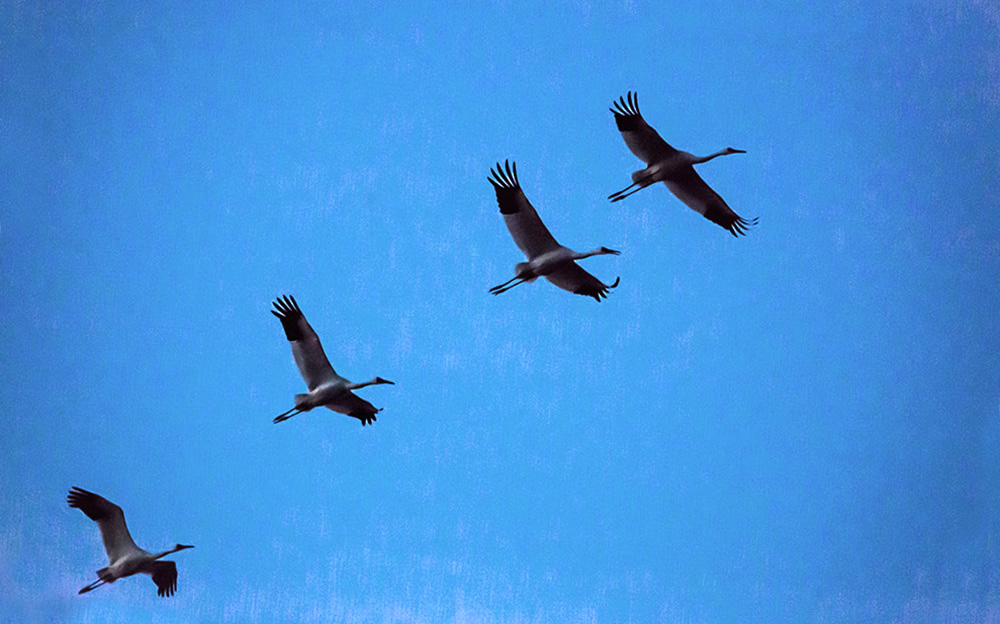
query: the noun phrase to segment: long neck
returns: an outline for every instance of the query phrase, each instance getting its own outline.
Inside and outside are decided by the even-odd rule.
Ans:
[[[606,253],[603,249],[599,248],[586,252],[578,252],[574,254],[574,259],[577,260],[583,259],[598,255],[602,255]]]
[[[696,157],[692,164],[700,164],[711,160],[717,157],[729,154],[730,152],[727,150],[721,150],[721,151],[702,157]]]
[[[175,547],[169,550],[158,553],[152,555],[152,560],[156,560],[174,553],[184,549],[175,546]]]
[[[352,383],[348,384],[348,390],[354,390],[372,385],[383,383],[377,377],[369,381],[358,383]]]

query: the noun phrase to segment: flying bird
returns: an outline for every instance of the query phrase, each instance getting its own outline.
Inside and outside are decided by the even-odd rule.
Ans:
[[[498,295],[522,283],[529,282],[543,276],[558,287],[573,293],[592,297],[600,303],[602,297],[606,298],[609,291],[618,286],[619,278],[610,287],[599,280],[578,265],[575,261],[597,255],[620,255],[619,251],[601,247],[589,252],[581,253],[560,245],[542,222],[534,208],[523,193],[517,177],[516,165],[505,160],[505,169],[498,163],[488,179],[494,187],[500,211],[515,243],[525,255],[528,261],[515,264],[515,277],[502,284],[490,289],[491,294]]]
[[[310,392],[294,396],[295,407],[274,418],[275,424],[317,407],[324,406],[331,410],[359,419],[363,426],[374,422],[379,411],[369,402],[355,395],[352,391],[369,385],[384,384],[394,385],[394,382],[377,377],[368,382],[353,383],[339,376],[330,365],[317,335],[305,318],[293,296],[282,296],[273,303],[275,310],[270,310],[280,321],[291,346],[292,354],[302,376]]]
[[[621,96],[611,110],[627,146],[633,154],[646,163],[647,167],[632,174],[632,185],[608,197],[613,202],[617,202],[652,184],[662,181],[674,195],[689,207],[727,230],[735,236],[744,235],[749,227],[757,223],[757,218],[748,221],[736,214],[726,203],[695,171],[693,166],[725,155],[747,153],[730,147],[705,157],[697,157],[690,153],[678,150],[666,143],[652,127],[648,125],[639,111],[637,95],[629,91],[627,100]]]
[[[74,486],[68,493],[67,500],[70,507],[81,509],[88,517],[96,522],[100,530],[110,565],[97,571],[99,579],[78,591],[79,595],[88,592],[106,583],[113,583],[118,579],[141,573],[151,576],[158,589],[157,594],[162,597],[172,596],[176,590],[178,573],[174,561],[160,561],[162,557],[195,546],[176,544],[173,548],[156,554],[148,552],[136,546],[127,528],[122,509],[101,496]]]

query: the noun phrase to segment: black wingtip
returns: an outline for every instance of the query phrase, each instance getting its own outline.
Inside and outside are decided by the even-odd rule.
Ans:
[[[280,320],[288,341],[292,342],[302,339],[303,335],[299,327],[299,320],[303,318],[302,312],[293,296],[285,295],[280,295],[273,303],[274,309],[269,311]]]
[[[74,508],[79,508],[83,497],[92,495],[92,493],[76,486],[72,486],[67,494],[67,502],[69,507]]]
[[[745,236],[749,233],[750,228],[756,226],[760,220],[758,216],[748,220],[738,217],[729,225],[731,226],[727,228],[734,237]]]
[[[642,127],[644,121],[638,107],[638,95],[629,90],[627,96],[622,96],[613,103],[613,107],[611,111],[615,116],[616,124],[620,132],[634,131]]]
[[[490,170],[491,177],[488,177],[488,179],[494,187],[508,189],[517,186],[516,163],[511,163],[507,158],[502,166],[498,161]]]
[[[618,286],[620,281],[620,277],[617,277],[614,283],[609,286],[602,283],[598,288],[588,288],[582,287],[572,292],[576,294],[587,296],[595,299],[599,304],[603,298],[607,298],[610,291]]]
[[[517,194],[521,192],[516,169],[516,163],[506,159],[502,165],[498,162],[490,171],[492,177],[488,179],[493,186],[496,194],[498,206],[501,214],[507,215],[518,212],[519,206],[517,200]]]

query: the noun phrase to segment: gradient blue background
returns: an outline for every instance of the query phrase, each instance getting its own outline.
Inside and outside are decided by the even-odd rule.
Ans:
[[[0,1],[0,400],[0,620],[7,622],[996,622],[1000,619],[1000,8],[988,1],[780,3],[686,2],[298,5],[25,2]],[[739,214],[762,222],[740,241],[693,213],[658,185],[614,206],[605,200],[641,166],[622,142],[607,106],[630,89],[639,91],[643,114],[669,143],[700,155],[732,145],[749,153],[706,163],[699,171]],[[606,244],[624,255],[585,260],[585,269],[622,285],[601,305],[538,281],[495,298],[486,294],[522,261],[498,214],[487,171],[503,158],[516,159],[524,190],[560,242],[580,250]],[[323,409],[272,426],[303,386],[269,302],[282,293],[295,295],[339,373],[358,381],[381,375],[398,383],[360,391],[384,411],[373,428]],[[64,501],[74,484],[121,504],[138,544],[153,550],[184,541],[198,547],[178,555],[179,593],[164,601],[145,577],[76,596],[106,559],[94,524]]]

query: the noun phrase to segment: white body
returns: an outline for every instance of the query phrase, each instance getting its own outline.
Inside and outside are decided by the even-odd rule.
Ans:
[[[379,411],[369,402],[356,395],[351,391],[371,385],[394,383],[378,377],[363,383],[354,383],[338,375],[331,366],[317,335],[306,320],[293,297],[286,296],[275,300],[273,313],[281,322],[291,346],[293,357],[308,388],[308,392],[295,395],[295,407],[273,419],[276,424],[300,413],[309,411],[317,407],[324,406],[334,411],[359,419],[363,426],[374,422]]]
[[[633,184],[608,197],[615,203],[656,182],[663,182],[674,195],[693,210],[726,229],[735,236],[745,234],[748,228],[758,222],[756,218],[748,221],[736,214],[726,203],[695,171],[692,166],[706,162],[720,156],[746,152],[729,148],[704,157],[698,157],[684,151],[677,150],[664,141],[654,129],[646,123],[638,108],[637,97],[629,91],[628,100],[621,98],[610,111],[615,115],[616,123],[628,148],[649,166],[632,174]]]
[[[169,550],[158,553],[151,553],[138,547],[130,536],[121,508],[98,495],[74,486],[69,492],[67,500],[70,507],[81,509],[86,515],[98,524],[110,565],[97,571],[98,581],[81,589],[78,593],[86,593],[105,583],[113,583],[119,579],[141,573],[151,576],[158,589],[158,595],[162,597],[171,596],[176,591],[177,581],[176,564],[172,561],[160,561],[162,557],[194,546],[178,544]]]
[[[498,205],[513,239],[527,258],[527,262],[518,263],[515,268],[515,277],[491,289],[492,294],[500,294],[520,284],[544,277],[558,287],[573,293],[592,297],[599,302],[618,284],[618,280],[608,286],[576,264],[577,260],[603,254],[618,255],[618,251],[601,247],[589,252],[577,252],[559,244],[544,225],[537,213],[524,194],[517,179],[516,166],[505,161],[506,169],[497,164],[495,171],[491,169],[492,176],[489,180],[495,189]]]

